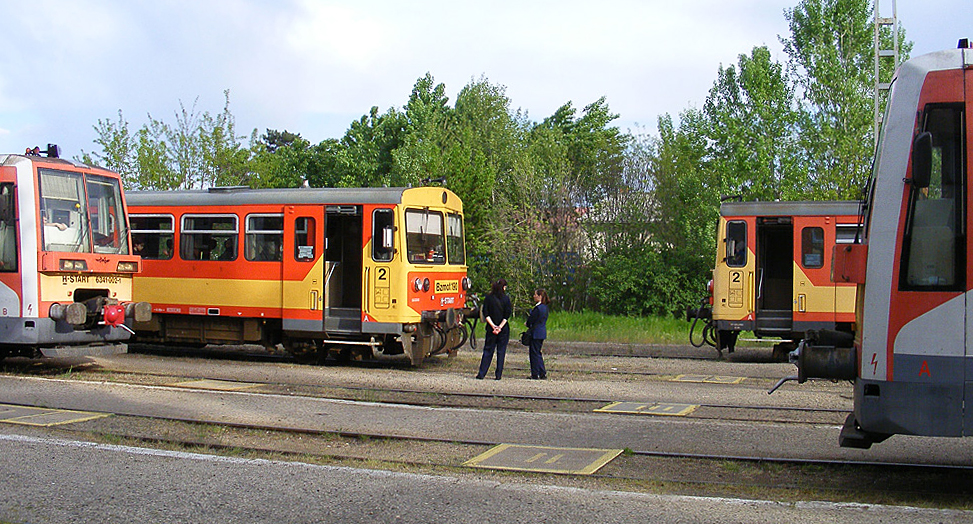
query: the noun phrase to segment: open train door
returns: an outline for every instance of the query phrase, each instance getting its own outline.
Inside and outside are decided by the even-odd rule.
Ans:
[[[330,335],[356,335],[361,333],[362,326],[363,224],[362,205],[327,205],[326,210],[325,241],[325,292],[324,315],[325,330]]]
[[[792,300],[794,255],[793,248],[793,217],[785,217],[757,217],[756,223],[757,243],[757,286],[756,297],[755,330],[760,336],[777,336],[786,338],[792,333],[794,304]]]
[[[320,338],[325,328],[324,309],[326,301],[325,278],[326,274],[325,253],[325,220],[324,207],[320,205],[287,205],[284,211],[282,302],[283,306],[282,326],[286,336],[294,338]]]

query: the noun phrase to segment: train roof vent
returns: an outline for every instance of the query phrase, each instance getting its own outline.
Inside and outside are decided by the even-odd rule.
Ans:
[[[220,187],[212,187],[208,188],[209,192],[217,193],[221,193],[238,191],[250,189],[250,186],[222,186]]]

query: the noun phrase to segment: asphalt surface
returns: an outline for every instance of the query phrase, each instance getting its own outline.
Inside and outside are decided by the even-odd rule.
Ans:
[[[657,495],[580,489],[378,471],[287,462],[242,459],[0,434],[0,476],[6,480],[0,494],[0,521],[42,523],[112,522],[195,523],[309,523],[328,522],[361,523],[518,522],[577,523],[686,522],[741,523],[789,522],[794,524],[824,522],[871,523],[903,522],[924,523],[970,522],[970,512],[817,502],[789,504],[731,499]]]

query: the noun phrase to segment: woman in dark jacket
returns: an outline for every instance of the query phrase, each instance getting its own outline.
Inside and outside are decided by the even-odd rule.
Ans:
[[[546,323],[549,313],[549,307],[550,300],[545,290],[541,289],[537,289],[534,293],[533,298],[536,304],[532,309],[527,320],[526,325],[530,334],[529,355],[531,374],[531,379],[546,379],[547,375],[541,351],[542,346],[546,337]]]
[[[483,353],[479,370],[476,379],[483,379],[488,371],[495,351],[497,355],[497,362],[495,374],[495,380],[501,380],[506,350],[509,340],[509,319],[512,314],[512,304],[506,293],[507,281],[501,277],[492,285],[490,294],[485,297],[483,307],[483,314],[486,325]]]

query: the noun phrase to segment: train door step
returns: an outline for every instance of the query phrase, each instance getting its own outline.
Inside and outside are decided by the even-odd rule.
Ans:
[[[793,316],[791,311],[787,310],[762,310],[757,312],[755,320],[755,331],[766,333],[788,333],[792,331],[793,325]]]

